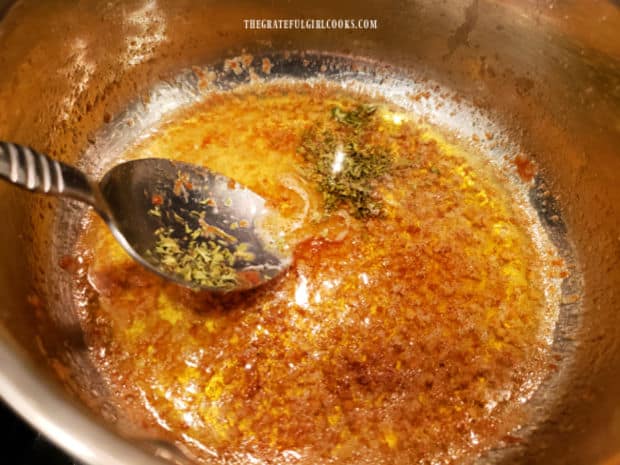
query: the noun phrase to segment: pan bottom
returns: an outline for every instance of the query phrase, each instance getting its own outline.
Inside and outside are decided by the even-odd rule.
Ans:
[[[462,463],[519,435],[519,427],[531,421],[530,411],[548,371],[565,272],[563,242],[531,201],[539,183],[534,168],[509,141],[498,128],[466,104],[428,82],[420,83],[374,64],[337,57],[283,55],[266,60],[248,56],[235,57],[216,67],[195,70],[155,90],[148,105],[138,105],[103,131],[87,158],[99,174],[118,161],[134,157],[159,156],[203,163],[246,184],[284,208],[292,218],[302,210],[312,219],[292,236],[299,244],[295,265],[283,279],[257,292],[223,297],[192,293],[161,281],[126,260],[95,220],[81,218],[87,229],[71,246],[85,264],[71,286],[93,361],[100,368],[127,430],[138,426],[156,438],[178,444],[188,455],[210,464],[278,460],[294,463]],[[298,150],[312,125],[344,124],[343,135],[360,133],[381,148],[393,143],[405,168],[373,186],[387,209],[375,218],[358,220],[345,200],[329,213],[320,209],[327,195],[311,183],[317,179],[298,169],[307,160]],[[337,107],[347,116],[363,105],[372,106],[378,122],[372,135],[355,122],[339,121]],[[377,132],[389,133],[388,139],[375,141]]]

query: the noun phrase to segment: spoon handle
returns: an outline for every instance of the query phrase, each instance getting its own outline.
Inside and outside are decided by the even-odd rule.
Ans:
[[[96,206],[95,188],[85,174],[73,167],[52,159],[26,146],[0,141],[0,177],[15,185],[31,191],[55,195],[66,196],[74,198]]]

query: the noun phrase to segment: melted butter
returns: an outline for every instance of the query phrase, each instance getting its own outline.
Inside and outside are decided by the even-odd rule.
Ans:
[[[489,446],[517,425],[523,396],[529,397],[544,375],[545,345],[542,335],[550,330],[541,274],[542,262],[525,227],[525,216],[486,167],[430,129],[417,128],[403,111],[383,103],[379,112],[385,123],[377,137],[388,141],[411,166],[377,186],[386,204],[386,217],[359,222],[341,210],[325,217],[320,194],[298,172],[303,160],[295,153],[303,130],[317,118],[324,118],[334,104],[350,106],[367,98],[324,87],[280,88],[273,86],[235,95],[216,95],[190,109],[126,154],[126,158],[163,157],[203,164],[241,182],[265,197],[281,217],[265,227],[284,244],[294,244],[295,263],[281,279],[250,293],[235,295],[196,294],[163,281],[131,262],[99,220],[93,220],[80,245],[90,257],[89,281],[99,295],[90,308],[93,317],[84,323],[92,354],[106,353],[98,362],[121,406],[163,438],[182,442],[205,463],[333,463],[398,463],[461,460]]]

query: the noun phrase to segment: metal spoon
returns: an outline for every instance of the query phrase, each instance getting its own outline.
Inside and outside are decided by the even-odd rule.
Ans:
[[[92,206],[105,221],[120,244],[136,261],[158,274],[187,287],[217,291],[227,291],[249,289],[260,285],[275,277],[291,263],[290,256],[274,246],[274,242],[260,225],[262,220],[271,213],[262,197],[231,179],[200,166],[163,159],[143,159],[122,163],[109,170],[97,184],[78,169],[54,160],[25,146],[0,141],[0,177],[18,186],[32,191],[74,198]]]

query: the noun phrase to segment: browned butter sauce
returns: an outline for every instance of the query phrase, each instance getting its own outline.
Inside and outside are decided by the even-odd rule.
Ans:
[[[555,316],[543,272],[545,258],[535,245],[526,215],[490,167],[442,139],[438,134],[417,127],[405,112],[393,105],[326,85],[270,85],[211,96],[185,111],[125,154],[126,158],[163,157],[201,164],[234,178],[262,195],[290,221],[282,236],[294,250],[294,264],[283,276],[263,288],[240,294],[200,294],[168,283],[146,271],[125,255],[100,220],[92,218],[78,245],[89,266],[89,276],[75,295],[92,294],[82,318],[90,350],[119,406],[136,423],[158,437],[178,443],[196,459],[209,464],[345,463],[366,464],[462,463],[500,440],[516,426],[524,404],[545,376],[546,355]],[[305,159],[297,152],[303,133],[316,122],[331,118],[334,106],[349,110],[362,102],[377,104],[371,140],[391,148],[397,167],[373,186],[385,209],[381,216],[357,219],[346,206],[325,213],[321,192],[304,174]]]

